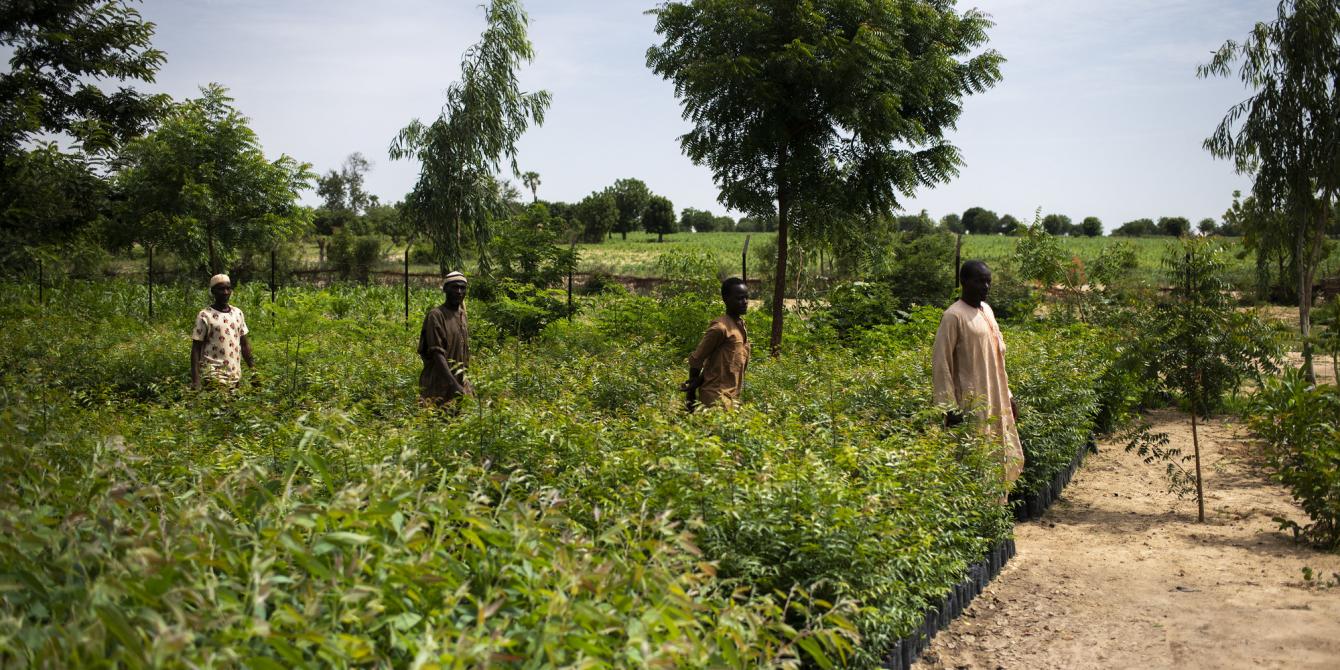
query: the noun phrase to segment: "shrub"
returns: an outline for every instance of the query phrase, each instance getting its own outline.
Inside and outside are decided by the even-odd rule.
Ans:
[[[841,337],[849,337],[854,331],[881,325],[899,323],[905,320],[906,313],[898,308],[900,303],[885,283],[865,282],[857,281],[838,284],[829,291],[827,308],[816,314],[813,319],[816,325],[832,327]]]
[[[1340,388],[1335,385],[1311,385],[1299,370],[1289,369],[1281,377],[1268,379],[1248,403],[1248,426],[1265,444],[1264,455],[1276,478],[1288,488],[1294,500],[1304,509],[1312,522],[1302,527],[1292,520],[1276,517],[1282,528],[1288,528],[1326,549],[1340,548],[1340,422]]]
[[[341,279],[352,279],[365,282],[369,279],[371,271],[382,258],[382,239],[376,235],[357,236],[342,228],[333,236],[328,253],[329,262]]]

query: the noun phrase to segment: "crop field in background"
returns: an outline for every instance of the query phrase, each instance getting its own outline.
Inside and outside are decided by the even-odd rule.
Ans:
[[[677,233],[666,237],[663,243],[656,243],[656,236],[643,233],[631,233],[626,241],[615,238],[598,244],[579,244],[579,272],[603,272],[614,275],[650,277],[656,274],[656,257],[672,249],[711,253],[722,269],[734,273],[739,272],[743,247],[746,235],[751,236],[749,265],[756,265],[755,249],[775,237],[775,233],[713,233]],[[1160,271],[1163,257],[1170,244],[1175,241],[1170,238],[1135,238],[1113,237],[1083,238],[1061,237],[1059,241],[1063,249],[1087,262],[1096,257],[1104,246],[1124,242],[1134,247],[1139,265],[1136,272],[1154,274]],[[1019,238],[1003,236],[978,236],[964,235],[963,240],[963,259],[978,258],[995,266],[1009,259]],[[1231,272],[1237,277],[1251,277],[1254,260],[1249,254],[1237,259],[1242,244],[1238,238],[1226,238],[1224,242],[1232,258]]]

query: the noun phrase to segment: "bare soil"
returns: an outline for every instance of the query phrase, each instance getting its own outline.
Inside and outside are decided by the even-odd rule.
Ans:
[[[1112,441],[1100,443],[1100,454],[1091,455],[1059,500],[1041,520],[1016,526],[1018,554],[966,613],[938,636],[916,667],[934,669],[985,668],[1216,668],[1247,667],[1340,669],[1340,584],[1340,568],[1340,555],[1323,553],[1297,543],[1271,517],[1306,520],[1285,489],[1270,482],[1253,462],[1252,445],[1241,426],[1215,419],[1200,428],[1207,522],[1197,523],[1195,499],[1179,500],[1169,492],[1161,466],[1147,465]],[[1189,419],[1180,412],[1158,411],[1147,417],[1189,455],[1192,445]],[[1303,567],[1314,570],[1313,582],[1304,581]]]

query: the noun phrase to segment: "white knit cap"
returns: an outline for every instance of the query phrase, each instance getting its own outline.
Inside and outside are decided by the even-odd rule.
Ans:
[[[460,271],[453,271],[445,276],[444,280],[444,284],[459,283],[468,283],[466,278]]]
[[[209,279],[209,288],[212,289],[216,285],[222,283],[227,283],[231,285],[231,279],[225,274],[216,274]]]

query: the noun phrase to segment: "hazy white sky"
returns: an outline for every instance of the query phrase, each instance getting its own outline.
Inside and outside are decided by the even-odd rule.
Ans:
[[[1197,80],[1195,71],[1225,39],[1242,39],[1255,22],[1273,18],[1276,0],[984,0],[959,4],[980,7],[995,19],[990,45],[1006,56],[1003,81],[986,94],[969,97],[953,140],[968,162],[955,181],[903,200],[907,211],[926,209],[935,217],[979,205],[1027,220],[1038,206],[1076,219],[1096,214],[1109,230],[1129,219],[1173,215],[1220,218],[1236,189],[1250,186],[1227,162],[1214,160],[1200,146],[1229,106],[1248,95],[1237,80]],[[412,119],[436,119],[447,87],[458,76],[460,56],[483,30],[482,0],[146,0],[138,9],[158,26],[154,42],[168,57],[152,88],[185,99],[209,81],[227,86],[271,157],[286,153],[324,173],[357,150],[373,161],[368,188],[387,202],[401,199],[414,184],[419,165],[386,157],[394,134]],[[526,90],[547,88],[554,96],[544,126],[530,130],[519,145],[519,166],[541,174],[540,198],[574,201],[623,177],[638,177],[677,205],[723,212],[710,173],[681,155],[677,137],[687,130],[671,85],[645,68],[645,50],[656,41],[647,0],[529,0],[535,60],[520,76]]]

